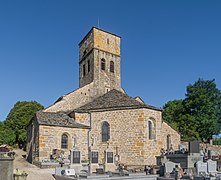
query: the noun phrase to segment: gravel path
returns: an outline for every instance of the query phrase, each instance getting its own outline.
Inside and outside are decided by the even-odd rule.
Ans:
[[[26,152],[25,152],[20,149],[17,149],[13,151],[16,153],[15,158],[14,162],[13,160],[14,166],[14,170],[19,169],[19,171],[24,171],[28,174],[27,179],[28,180],[54,180],[54,177],[53,179],[52,175],[55,171],[53,167],[53,169],[41,169],[34,165],[27,162],[25,158],[21,155],[26,155]]]

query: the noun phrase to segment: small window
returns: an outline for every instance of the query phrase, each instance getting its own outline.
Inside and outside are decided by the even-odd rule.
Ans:
[[[153,131],[152,133],[153,126],[152,128],[152,122],[150,121],[148,121],[148,125],[149,135],[149,139],[153,139],[153,133],[152,135]]]
[[[83,56],[85,56],[87,52],[86,49],[85,51],[84,49]]]
[[[98,163],[98,152],[93,152],[92,150],[92,163]]]
[[[61,141],[61,148],[63,149],[67,149],[68,147],[68,138],[67,134],[62,134]]]
[[[101,70],[105,70],[105,59],[101,59]]]
[[[83,77],[86,75],[85,64],[83,66]]]
[[[107,44],[109,44],[109,38],[107,38]]]
[[[107,152],[107,163],[113,163],[113,152]]]
[[[102,128],[102,142],[107,142],[110,138],[110,128],[109,123],[105,121],[104,123],[103,121]]]
[[[80,163],[80,151],[73,151],[73,163],[77,163],[75,164]]]
[[[112,61],[110,61],[110,72],[114,73],[114,62]]]
[[[88,72],[90,72],[90,61],[88,61]]]

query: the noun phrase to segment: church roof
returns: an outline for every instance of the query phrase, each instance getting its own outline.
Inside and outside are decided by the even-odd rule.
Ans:
[[[156,110],[161,111],[161,109],[156,107],[145,104],[140,102],[124,93],[121,92],[115,89],[114,89],[110,91],[102,96],[101,96],[97,98],[93,101],[76,109],[75,112],[95,111],[103,110],[107,110],[130,109],[143,108],[147,108]]]
[[[63,113],[53,112],[46,112],[38,111],[36,114],[36,118],[39,124],[41,125],[58,126],[65,127],[82,128],[89,128],[89,126],[75,122],[75,120],[67,115]]]

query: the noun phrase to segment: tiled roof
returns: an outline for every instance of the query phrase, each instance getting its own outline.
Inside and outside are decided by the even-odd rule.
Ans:
[[[75,112],[81,112],[88,111],[92,110],[92,111],[101,110],[122,109],[126,109],[143,108],[147,108],[161,111],[161,109],[156,107],[150,106],[140,102],[131,97],[126,94],[119,91],[115,89],[112,90],[102,96],[87,104],[76,109]]]
[[[63,113],[53,112],[46,112],[38,111],[36,114],[36,118],[39,124],[42,125],[59,126],[65,127],[82,128],[88,128],[90,127],[76,122],[75,121],[74,119]]]

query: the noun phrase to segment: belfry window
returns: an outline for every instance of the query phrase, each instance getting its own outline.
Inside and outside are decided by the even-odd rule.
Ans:
[[[90,61],[88,61],[88,72],[90,72]]]
[[[104,121],[102,124],[102,142],[107,142],[110,138],[110,126],[108,122]]]
[[[105,59],[101,59],[101,70],[105,70]]]
[[[85,63],[83,66],[83,78],[86,74]]]
[[[61,139],[61,148],[66,149],[68,148],[68,138],[67,134],[62,134]]]
[[[114,62],[112,61],[110,61],[110,72],[114,73]]]

